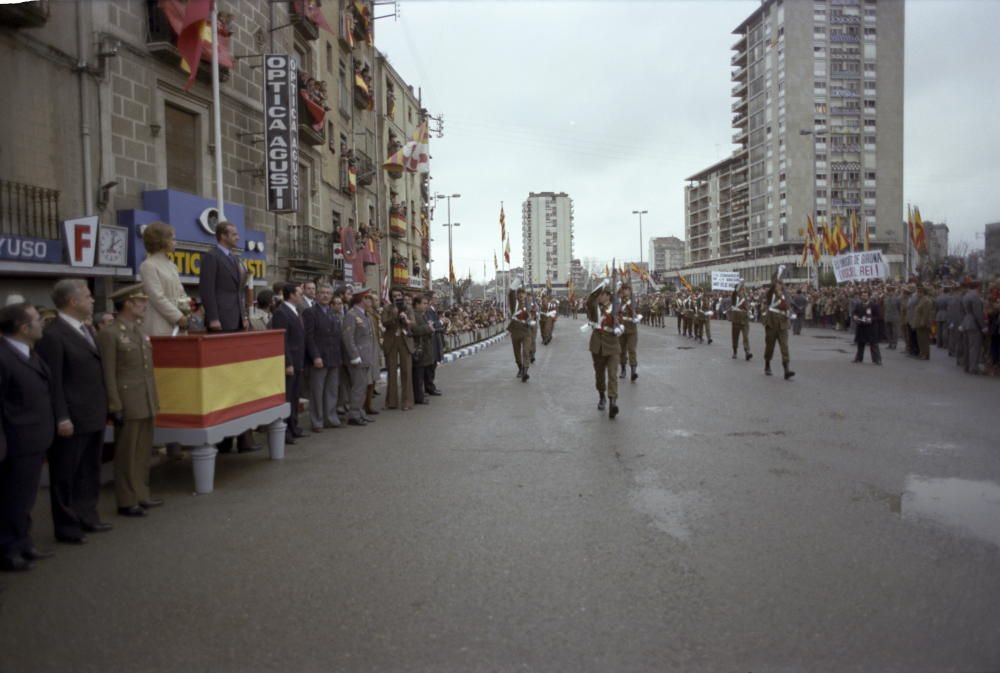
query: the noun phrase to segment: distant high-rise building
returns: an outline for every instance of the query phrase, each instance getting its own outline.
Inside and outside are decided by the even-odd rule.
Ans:
[[[949,237],[949,227],[945,224],[936,224],[932,222],[924,222],[928,249],[928,254],[931,259],[940,260],[948,255]]]
[[[656,237],[649,240],[649,257],[652,274],[669,270],[683,268],[685,261],[685,245],[684,241],[674,236]]]
[[[573,203],[567,193],[541,192],[530,193],[522,208],[522,236],[525,283],[540,287],[550,284],[554,289],[566,289],[570,277],[571,261],[573,257]]]
[[[686,217],[687,267],[727,266],[744,270],[748,281],[765,282],[779,264],[789,265],[792,275],[805,278],[807,270],[795,268],[801,253],[807,216],[812,216],[817,226],[849,221],[850,212],[857,214],[861,236],[866,227],[876,247],[895,252],[904,240],[902,201],[904,2],[900,0],[837,0],[809,2],[766,0],[737,28],[732,60],[734,142],[739,146],[732,156],[689,177],[685,202]]]
[[[991,276],[994,274],[1000,274],[1000,222],[985,224],[985,231],[984,270],[984,276]]]

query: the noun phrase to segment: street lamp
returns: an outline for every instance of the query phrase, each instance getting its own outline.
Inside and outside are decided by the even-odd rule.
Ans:
[[[641,266],[643,260],[643,245],[642,222],[642,217],[644,214],[648,214],[648,210],[633,210],[631,214],[637,214],[639,217],[640,250],[640,256],[639,261]]]
[[[461,194],[453,194],[449,195],[435,194],[435,200],[447,199],[447,217],[448,221],[443,226],[448,227],[448,243],[449,265],[449,282],[453,273],[453,252],[452,233],[453,227],[460,226],[460,223],[454,223],[451,221],[450,208],[450,202],[452,198],[460,198]]]
[[[813,208],[813,219],[818,228],[819,225],[817,201],[816,154],[817,154],[816,145],[819,140],[826,140],[827,137],[825,133],[817,133],[812,129],[800,129],[799,134],[801,137],[812,136],[812,166],[813,182],[812,186]],[[819,289],[819,281],[820,269],[817,265],[816,284],[816,288]],[[832,221],[828,210],[828,218],[824,225],[828,230]]]

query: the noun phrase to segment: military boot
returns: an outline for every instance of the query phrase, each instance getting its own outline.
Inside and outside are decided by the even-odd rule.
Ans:
[[[630,379],[633,383],[634,382],[638,379],[637,366],[633,365],[629,367],[631,371]]]
[[[605,410],[606,406],[606,397],[602,392],[599,396],[599,402],[597,408],[601,411]]]
[[[617,416],[619,409],[616,403],[616,398],[609,398],[609,418],[613,419]]]

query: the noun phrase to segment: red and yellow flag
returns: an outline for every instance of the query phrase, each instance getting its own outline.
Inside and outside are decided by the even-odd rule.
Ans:
[[[840,215],[836,215],[833,236],[834,236],[836,252],[839,253],[843,252],[849,248],[849,242],[844,233]]]
[[[857,213],[856,209],[850,212],[850,247],[852,252],[855,252],[859,237],[859,233]]]
[[[510,263],[510,245],[509,238],[507,238],[503,255],[506,263],[509,265]]]
[[[693,291],[692,287],[685,277],[679,272],[678,277],[682,285],[689,291]]]
[[[927,249],[926,234],[925,229],[920,212],[918,207],[913,207],[913,240],[914,248],[920,253],[925,253]]]

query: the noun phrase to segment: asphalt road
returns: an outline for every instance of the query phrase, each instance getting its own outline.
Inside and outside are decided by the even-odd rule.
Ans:
[[[572,320],[560,319],[552,345],[541,347],[528,384],[516,380],[509,341],[439,370],[444,396],[413,412],[383,412],[374,426],[327,431],[291,447],[280,464],[257,455],[220,457],[214,495],[193,497],[188,461],[157,467],[152,486],[168,503],[143,521],[117,518],[110,490],[101,502],[116,529],[79,548],[55,545],[57,556],[24,575],[0,575],[0,670],[4,673],[194,671],[425,671],[429,672],[808,671],[1000,671],[1000,390],[995,379],[963,376],[934,349],[930,363],[885,351],[885,366],[852,365],[850,340],[842,333],[810,330],[791,341],[795,381],[762,376],[762,330],[753,326],[754,361],[730,360],[726,323],[715,323],[716,344],[698,345],[667,330],[641,330],[639,382],[622,386],[622,414],[613,422],[597,410],[586,337]],[[45,492],[35,515],[38,544],[53,548]]]

